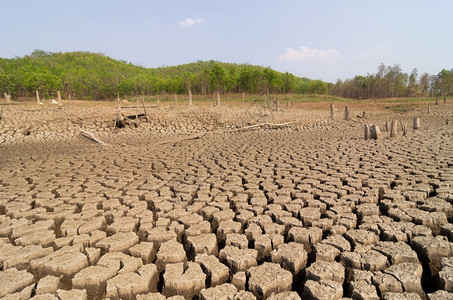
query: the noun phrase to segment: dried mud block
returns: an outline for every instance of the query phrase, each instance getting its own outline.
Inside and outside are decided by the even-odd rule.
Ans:
[[[102,256],[96,266],[104,266],[118,271],[118,274],[128,273],[137,271],[143,264],[141,258],[132,257],[121,252],[114,252],[112,253],[108,253]]]
[[[379,241],[379,237],[374,233],[370,231],[362,230],[358,229],[354,229],[347,232],[346,231],[345,237],[353,246],[357,248],[358,244],[365,245],[374,245]]]
[[[321,211],[319,207],[303,207],[299,212],[299,214],[304,226],[306,227],[311,226],[313,221],[319,220],[321,217]]]
[[[438,275],[439,279],[439,286],[444,290],[449,292],[453,292],[453,257],[448,257],[450,258],[443,258],[441,261],[441,270],[440,270]]]
[[[391,275],[378,271],[380,272],[376,272],[373,278],[373,284],[374,284],[381,295],[388,292],[401,293],[403,292],[403,286],[401,282],[398,279]]]
[[[260,225],[253,223],[249,223],[247,228],[245,230],[245,234],[248,240],[250,241],[254,241],[255,238],[261,235],[262,235],[262,230]]]
[[[43,248],[39,245],[31,245],[23,247],[21,246],[16,247],[10,244],[6,244],[0,247],[0,266],[3,265],[3,269],[14,268],[20,269],[25,269],[33,259],[37,259],[51,254],[53,251],[52,247]]]
[[[395,242],[390,242],[380,241],[373,249],[387,256],[389,260],[392,265],[401,263],[406,262],[415,263],[419,263],[418,259],[417,254],[408,244],[400,242],[394,243]]]
[[[185,229],[187,229],[202,222],[204,220],[202,216],[196,213],[192,213],[192,214],[179,218],[179,222],[183,224]]]
[[[390,292],[382,295],[382,299],[385,300],[422,300],[422,299],[418,294],[414,293],[406,293],[408,292],[400,293],[396,293]]]
[[[82,289],[73,289],[68,291],[59,289],[58,291],[57,289],[57,294],[60,300],[88,300],[86,290]]]
[[[103,239],[96,243],[96,247],[101,249],[105,252],[122,252],[126,253],[131,247],[138,243],[139,239],[135,232],[120,232],[108,237]]]
[[[244,271],[248,270],[251,266],[256,266],[257,264],[258,251],[251,249],[240,249],[236,247],[231,246],[227,246],[219,252],[219,257],[220,261],[221,261],[228,265],[232,272],[235,273],[239,271]]]
[[[274,294],[267,298],[269,300],[301,300],[300,296],[295,292],[293,291],[286,291],[288,292],[283,292]]]
[[[104,231],[102,230],[104,230],[106,226],[106,222],[105,217],[101,216],[97,217],[96,217],[89,221],[81,225],[78,229],[78,233],[81,234],[88,234],[96,230]]]
[[[158,249],[160,248],[161,244],[175,239],[176,242],[177,236],[176,232],[161,227],[157,227],[155,228],[154,228],[149,232],[147,240],[150,242],[154,243],[155,248]]]
[[[212,215],[212,228],[215,229],[219,226],[222,221],[234,220],[235,214],[234,210],[228,209],[227,210],[223,210],[216,212]]]
[[[356,252],[344,252],[339,256],[344,266],[348,268],[352,268],[361,270],[374,271],[379,271],[385,269],[387,266],[387,257],[380,253],[374,250],[364,252],[360,253]]]
[[[71,219],[67,219],[61,224],[60,229],[62,236],[73,236],[77,235],[79,231],[79,227],[86,223],[87,222],[83,220]]]
[[[101,266],[90,266],[82,270],[75,275],[72,280],[72,284],[73,288],[86,290],[87,295],[92,299],[95,298],[100,298],[104,295],[107,281],[117,275],[120,266],[118,263],[117,265]]]
[[[149,292],[157,292],[157,283],[159,279],[159,274],[155,265],[151,264],[147,264],[140,267],[137,272],[133,272],[121,274],[107,281],[106,293],[106,297],[112,299],[135,299],[136,295]]]
[[[425,296],[421,284],[421,279],[423,271],[421,264],[417,263],[402,263],[395,265],[391,266],[382,272],[393,276],[402,284],[404,292],[411,293],[416,293],[421,296]]]
[[[279,264],[284,269],[290,271],[294,275],[298,274],[306,266],[308,254],[305,250],[303,245],[293,242],[288,243],[279,245],[277,249],[274,249],[271,253],[271,259],[273,263]]]
[[[111,225],[107,226],[107,232],[111,235],[122,232],[130,232],[135,231],[138,227],[139,223],[139,219],[130,217],[122,217],[115,219],[115,220]]]
[[[213,287],[222,284],[228,280],[229,276],[229,268],[220,262],[216,256],[210,255],[202,254],[195,257],[195,262],[199,263],[204,272],[207,276],[207,283],[208,287]]]
[[[306,274],[307,278],[313,280],[317,281],[324,280],[330,280],[338,282],[343,284],[345,277],[345,268],[340,263],[334,262],[321,261],[317,261],[312,264],[306,270]]]
[[[446,291],[441,290],[435,291],[437,292],[427,294],[427,299],[430,300],[448,300],[453,299],[453,293],[450,293]]]
[[[144,264],[147,264],[153,262],[156,254],[156,251],[153,243],[149,242],[142,242],[140,243],[135,245],[130,248],[129,249],[129,254],[135,257],[141,258]]]
[[[187,238],[186,245],[186,250],[188,254],[189,258],[194,258],[198,254],[218,255],[217,239],[215,233],[210,233],[196,236],[191,236]]]
[[[246,274],[244,271],[242,271],[234,274],[231,279],[231,284],[232,284],[239,290],[245,290],[246,286],[247,279]]]
[[[303,299],[324,300],[335,300],[343,298],[343,288],[342,284],[335,281],[326,280],[316,281],[310,280],[306,280],[302,297]]]
[[[19,291],[34,283],[34,276],[26,271],[19,271],[15,268],[11,268],[0,272],[0,297],[2,297]]]
[[[340,236],[346,233],[347,232],[347,228],[345,226],[336,224],[338,225],[333,225],[331,229],[329,231],[332,236],[335,235],[340,235]]]
[[[314,250],[316,261],[321,261],[319,260],[328,261],[336,261],[337,258],[340,254],[340,250],[337,248],[333,246],[327,244],[321,243],[317,243],[319,244],[315,245]]]
[[[211,233],[211,224],[207,221],[203,221],[189,227],[189,228],[185,230],[185,235],[186,237],[191,236],[195,236],[203,234]]]
[[[88,266],[88,259],[84,254],[80,252],[80,248],[74,247],[64,247],[44,257],[33,260],[30,263],[33,273],[40,277],[47,275],[59,276],[61,275],[68,276],[72,276],[84,268]]]
[[[11,239],[15,240],[16,239],[22,236],[27,235],[33,233],[39,233],[44,231],[53,230],[55,226],[55,222],[52,220],[44,220],[40,221],[37,221],[36,223],[23,226],[14,226],[11,235]]]
[[[159,293],[148,293],[146,294],[141,294],[137,295],[136,299],[139,300],[166,300],[167,298],[161,294]]]
[[[199,264],[193,262],[189,262],[186,270],[183,263],[169,264],[166,267],[165,272],[163,276],[164,280],[163,294],[167,297],[178,295],[182,296],[186,299],[191,299],[195,296],[197,296],[200,294],[201,290],[205,288],[205,282],[206,276],[203,272]]]
[[[215,287],[213,287],[206,289],[201,290],[200,297],[201,300],[215,300],[222,299],[224,300],[233,299],[237,292],[238,291],[234,285],[226,283],[226,284],[219,285]]]
[[[332,246],[338,249],[342,252],[347,251],[351,251],[351,246],[349,242],[343,236],[336,234],[337,235],[332,235],[330,236],[326,239],[322,241],[322,244],[324,244]]]
[[[36,294],[44,294],[48,293],[52,294],[56,293],[60,283],[60,279],[61,278],[49,275],[45,277],[39,280],[39,281],[36,288]]]
[[[225,244],[227,246],[233,246],[242,249],[247,249],[248,247],[249,242],[246,236],[247,235],[241,234],[231,233],[226,235],[226,239]]]
[[[262,236],[257,236],[254,241],[254,249],[258,251],[258,255],[257,259],[260,261],[270,256],[272,249],[272,241],[270,237],[266,235],[260,235]]]
[[[248,286],[250,291],[258,298],[267,298],[274,293],[277,293],[291,290],[292,282],[292,274],[288,271],[281,268],[279,264],[269,263],[264,262],[261,266],[252,267],[247,271],[248,277]]]
[[[163,242],[160,248],[156,255],[156,259],[155,264],[157,265],[159,272],[164,271],[167,264],[182,263],[185,265],[187,262],[187,257],[182,244],[181,244],[175,240],[171,240],[164,243]]]
[[[217,229],[217,237],[219,241],[223,241],[226,239],[226,235],[230,233],[241,233],[242,231],[242,223],[231,220],[227,220],[225,221],[221,221],[218,226]]]
[[[322,231],[321,229],[316,227],[308,228],[296,227],[294,227],[289,230],[288,234],[289,240],[298,243],[303,244],[306,251],[309,253],[312,251],[312,247],[316,244],[322,240]]]
[[[47,230],[45,231],[39,232],[35,232],[23,235],[16,239],[14,241],[17,246],[37,245],[41,245],[43,247],[47,247],[52,246],[56,238],[55,234],[53,231]]]
[[[422,263],[427,263],[429,266],[432,275],[436,275],[439,271],[442,258],[449,257],[453,255],[453,243],[449,242],[446,238],[441,236],[433,237],[427,237],[419,236],[412,239],[412,245],[417,253],[422,259]]]
[[[377,293],[376,287],[369,283],[362,281],[357,282],[353,281],[352,281],[349,286],[350,292],[352,299],[361,299],[374,300],[378,300],[380,299]]]
[[[84,252],[88,259],[89,265],[93,265],[97,263],[99,261],[101,253],[99,248],[93,248],[87,247],[89,248],[85,248]]]

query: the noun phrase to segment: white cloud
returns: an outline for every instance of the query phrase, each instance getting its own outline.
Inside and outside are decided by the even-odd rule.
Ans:
[[[373,47],[362,52],[359,52],[354,55],[355,58],[360,59],[364,59],[379,58],[384,56],[389,53],[389,47],[385,45],[378,45],[380,46]]]
[[[340,56],[340,52],[335,49],[319,50],[321,49],[311,49],[302,45],[298,50],[291,48],[287,48],[285,53],[278,55],[278,61],[282,62],[286,61],[288,62],[292,62],[317,61],[327,63],[334,63]]]
[[[191,27],[201,23],[203,23],[205,22],[203,18],[194,18],[196,19],[191,18],[187,18],[183,21],[179,21],[179,24],[183,27]]]

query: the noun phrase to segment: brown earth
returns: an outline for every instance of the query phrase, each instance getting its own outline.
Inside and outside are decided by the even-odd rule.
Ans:
[[[351,107],[350,120],[343,120],[344,104],[335,102],[336,118],[330,119],[329,103],[299,103],[292,109],[284,107],[278,112],[263,108],[261,104],[223,103],[219,108],[208,105],[148,105],[150,123],[140,118],[137,126],[113,129],[117,104],[102,102],[73,102],[59,106],[28,104],[0,105],[3,114],[0,123],[0,297],[76,299],[163,299],[167,298],[234,299],[339,299],[346,297],[362,299],[449,299],[453,297],[453,104],[432,105],[429,115],[426,102],[412,105],[405,112],[395,112],[398,104],[372,103],[347,103]],[[385,127],[386,121],[398,120],[408,125],[407,135],[403,136],[398,122],[398,137],[390,139]],[[364,124],[377,124],[385,137],[379,140],[364,140]],[[135,103],[122,103],[124,116],[136,116]],[[95,143],[80,134],[81,129],[93,134],[108,145]],[[412,130],[413,117],[421,117],[421,129]]]

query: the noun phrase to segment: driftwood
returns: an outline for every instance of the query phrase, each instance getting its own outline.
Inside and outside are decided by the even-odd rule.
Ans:
[[[109,145],[107,144],[96,137],[91,133],[87,131],[80,129],[80,131],[81,135],[93,141],[102,145]]]
[[[297,123],[300,121],[295,121],[291,122],[288,122],[279,124],[267,123],[263,123],[252,125],[247,126],[239,128],[232,130],[232,132],[237,131],[252,129],[262,127],[267,127],[280,128],[284,128],[290,125],[292,125]]]

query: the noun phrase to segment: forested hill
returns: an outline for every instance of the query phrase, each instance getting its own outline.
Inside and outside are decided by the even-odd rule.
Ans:
[[[65,98],[80,99],[113,99],[118,93],[122,96],[147,95],[152,95],[164,93],[187,93],[189,89],[195,94],[207,94],[216,91],[223,93],[295,93],[314,93],[323,94],[327,93],[327,83],[320,81],[314,81],[304,78],[297,77],[289,73],[281,73],[265,67],[242,64],[234,64],[211,61],[202,61],[171,67],[146,68],[122,61],[115,60],[102,54],[85,52],[52,53],[36,50],[32,54],[11,59],[0,59],[0,94],[7,93],[14,98],[34,96],[36,89],[45,97],[55,97],[56,91],[61,91]]]

